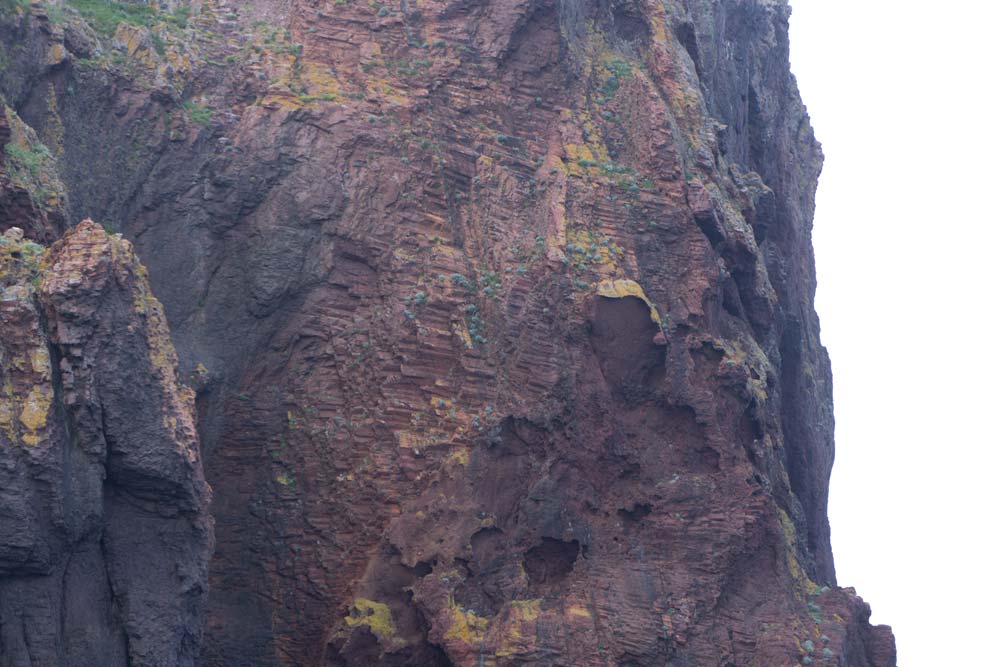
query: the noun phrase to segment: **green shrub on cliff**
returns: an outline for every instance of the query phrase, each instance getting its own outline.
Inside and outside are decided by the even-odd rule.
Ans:
[[[36,142],[27,146],[22,145],[16,142],[11,142],[4,147],[7,168],[14,183],[26,189],[35,204],[44,207],[53,195],[57,194],[57,190],[53,187],[51,174],[46,174],[46,169],[52,159],[52,155],[46,146],[40,142]]]
[[[105,36],[110,36],[114,34],[119,23],[125,23],[144,26],[153,26],[157,21],[157,12],[155,8],[145,4],[120,2],[116,2],[109,0],[67,0],[67,4],[78,10],[83,18],[99,33]]]
[[[4,147],[13,175],[24,184],[38,178],[47,161],[51,158],[48,147],[38,142],[28,148],[12,141]]]
[[[30,6],[30,0],[0,0],[0,14],[11,12],[18,10],[27,10]]]
[[[65,13],[63,5],[54,3],[47,3],[45,6],[45,10],[51,22],[59,25],[65,23]]]
[[[151,27],[165,21],[182,28],[186,27],[190,14],[190,7],[180,7],[175,14],[160,13],[154,6],[132,2],[119,2],[112,0],[67,0],[67,4],[75,8],[88,23],[99,33],[107,37],[112,36],[121,22],[139,26]]]
[[[189,119],[194,122],[205,127],[210,127],[214,112],[211,108],[203,107],[190,100],[183,102],[183,108]]]

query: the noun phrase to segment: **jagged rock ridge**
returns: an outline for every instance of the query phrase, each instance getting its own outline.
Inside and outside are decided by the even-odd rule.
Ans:
[[[894,665],[891,632],[868,626],[868,607],[849,589],[837,589],[825,512],[833,429],[829,363],[819,341],[810,224],[821,155],[788,68],[787,5],[776,0],[659,1],[547,0],[340,2],[174,3],[104,23],[82,1],[14,8],[0,22],[9,66],[1,79],[6,100],[42,139],[67,185],[69,219],[92,215],[133,239],[167,313],[185,374],[198,389],[197,408],[218,533],[199,665],[315,665]]]

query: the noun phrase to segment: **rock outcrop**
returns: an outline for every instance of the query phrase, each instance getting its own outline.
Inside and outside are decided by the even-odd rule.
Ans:
[[[166,311],[184,374],[193,384],[217,531],[199,665],[457,665],[836,665],[886,667],[896,664],[891,632],[868,624],[869,609],[850,589],[836,586],[825,499],[834,452],[830,367],[819,339],[810,226],[821,156],[788,66],[787,5],[783,0],[405,0],[371,4],[350,0],[269,0],[128,5],[111,21],[71,1],[9,9],[0,28],[16,44],[0,93],[46,144],[66,185],[70,220],[90,215],[133,240]],[[162,465],[107,456],[108,487],[173,510],[183,568],[129,595],[172,609],[172,643],[157,665],[190,661],[202,593],[195,563],[208,543],[195,462],[171,458],[195,441],[160,439]],[[187,404],[162,393],[131,397],[141,413],[79,429],[118,428],[108,441],[122,442]],[[132,321],[121,305],[92,305],[90,323],[106,345],[86,359],[115,360],[130,337],[115,343],[103,320]],[[150,358],[144,371],[123,363],[130,379],[162,387],[166,367]],[[114,248],[126,243],[87,225],[70,236]],[[74,383],[115,382],[86,365],[72,368]],[[92,338],[74,324],[61,359]],[[38,320],[43,341],[60,320],[48,314]]]
[[[24,238],[22,229],[12,227],[0,239],[0,548],[0,662],[6,665],[194,665],[201,636],[202,609],[207,595],[207,566],[212,548],[212,524],[208,511],[210,491],[203,477],[193,411],[193,393],[176,382],[176,359],[160,304],[150,294],[144,270],[127,242],[87,220],[48,250]]]
[[[4,105],[0,110],[0,146],[3,150],[0,160],[0,233],[12,227],[20,227],[34,240],[50,243],[58,238],[66,224],[66,196],[64,187],[56,171],[55,161],[45,145],[38,138],[32,129],[23,123],[14,111]]]

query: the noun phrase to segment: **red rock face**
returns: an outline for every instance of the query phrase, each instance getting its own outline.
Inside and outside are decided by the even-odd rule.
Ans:
[[[217,534],[199,665],[313,665],[838,665],[880,667],[896,664],[890,631],[868,626],[868,606],[836,584],[825,509],[834,433],[829,368],[812,303],[815,281],[809,232],[821,155],[787,66],[787,6],[782,2],[423,1],[380,4],[293,1],[205,5],[184,30],[163,29],[158,50],[144,29],[117,28],[123,63],[93,57],[95,36],[71,16],[58,33],[37,15],[15,23],[25,45],[65,44],[65,57],[54,65],[20,64],[43,83],[9,93],[16,108],[43,135],[53,135],[42,86],[51,83],[63,132],[61,166],[73,215],[94,214],[134,239],[165,308],[185,371],[194,383]]]

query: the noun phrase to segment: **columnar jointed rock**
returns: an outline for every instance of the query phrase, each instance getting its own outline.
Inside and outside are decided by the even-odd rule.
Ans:
[[[39,2],[0,29],[27,45],[13,54],[3,93],[60,158],[73,212],[96,214],[135,240],[170,319],[184,368],[197,377],[199,415],[218,528],[202,666],[436,665],[685,666],[836,664],[846,667],[894,665],[891,632],[869,626],[867,606],[849,589],[837,589],[825,511],[833,432],[829,363],[819,341],[809,229],[821,157],[788,67],[787,4],[782,0],[389,0],[205,0],[182,25],[169,16],[95,29],[66,7],[57,27]],[[130,487],[153,487],[143,465],[116,464]]]
[[[203,476],[193,416],[193,394],[175,380],[176,359],[160,305],[150,293],[145,273],[128,241],[106,234],[101,227],[87,220],[46,251],[12,228],[0,240],[0,553],[0,663],[6,665],[109,665],[179,666],[195,664],[201,633],[202,609],[207,591],[207,564],[212,548],[212,524],[207,508],[211,494]]]

